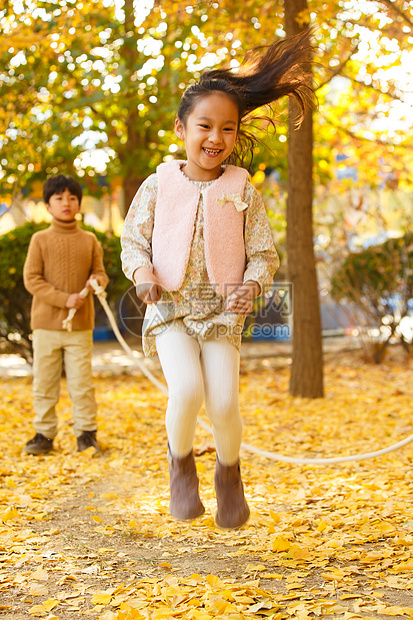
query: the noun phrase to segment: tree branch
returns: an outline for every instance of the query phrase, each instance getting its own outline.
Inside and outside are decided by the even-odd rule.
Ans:
[[[369,143],[387,147],[401,147],[405,149],[413,150],[413,144],[396,144],[390,141],[385,141],[378,138],[371,139],[364,136],[358,135],[349,129],[345,127],[341,124],[335,122],[329,117],[324,116],[326,122],[336,129],[344,133],[349,136],[354,140],[361,143]]]
[[[413,20],[403,11],[397,6],[395,2],[393,2],[390,0],[378,0],[379,4],[383,4],[387,7],[393,12],[400,16],[409,26],[412,30],[413,28]]]
[[[346,78],[353,82],[371,90],[373,90],[378,93],[382,95],[387,96],[395,100],[402,101],[404,100],[399,96],[390,91],[384,91],[377,87],[372,84],[367,84],[360,80],[358,80],[354,77],[349,76],[345,75]]]
[[[352,49],[348,55],[338,66],[338,67],[330,72],[330,77],[319,85],[318,85],[316,90],[317,90],[321,89],[324,85],[328,84],[333,78],[340,74],[343,69],[348,62],[356,51],[358,50],[359,43],[357,42]]]

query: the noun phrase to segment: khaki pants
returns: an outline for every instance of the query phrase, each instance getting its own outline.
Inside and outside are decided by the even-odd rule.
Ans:
[[[57,434],[58,422],[55,408],[59,399],[62,370],[62,361],[64,356],[65,367],[68,391],[73,404],[74,433],[77,437],[85,431],[97,430],[96,417],[97,409],[93,384],[91,360],[92,356],[92,330],[73,331],[36,329],[33,333],[33,348],[34,352],[33,375],[33,387],[35,418],[34,423],[35,431],[51,439]]]

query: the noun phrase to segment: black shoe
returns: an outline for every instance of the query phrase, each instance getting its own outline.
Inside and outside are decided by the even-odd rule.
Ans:
[[[91,447],[95,449],[96,453],[100,453],[100,449],[96,437],[96,431],[84,431],[77,439],[78,451],[81,452]]]
[[[37,433],[34,438],[28,441],[24,448],[24,450],[27,454],[38,455],[49,453],[53,448],[53,439],[46,438],[46,437],[39,433]]]

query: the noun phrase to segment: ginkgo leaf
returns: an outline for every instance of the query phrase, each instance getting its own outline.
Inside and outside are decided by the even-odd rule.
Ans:
[[[35,583],[30,586],[30,587],[29,591],[32,596],[40,596],[47,595],[49,590],[48,589],[45,585]]]
[[[42,604],[44,608],[47,612],[49,612],[60,604],[60,601],[55,599],[48,599],[48,600],[43,602]]]
[[[0,513],[0,520],[4,522],[7,522],[11,520],[16,519],[19,515],[18,511],[16,509],[9,507],[11,508],[6,509],[6,511],[2,513]]]
[[[40,568],[31,574],[31,578],[32,578],[38,581],[47,581],[49,577],[49,575],[47,571],[41,568]]]
[[[28,613],[34,616],[39,617],[45,617],[46,613],[45,609],[44,609],[43,605],[35,605],[28,610]]]
[[[109,604],[112,598],[112,595],[107,593],[94,593],[92,597],[92,603],[95,604],[100,604],[105,605]]]
[[[275,537],[272,542],[272,547],[273,551],[278,552],[286,551],[290,549],[291,548],[291,544],[288,540],[283,537]]]

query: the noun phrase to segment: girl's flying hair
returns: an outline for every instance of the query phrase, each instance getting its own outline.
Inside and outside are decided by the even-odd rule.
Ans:
[[[231,157],[231,163],[243,163],[247,155],[252,160],[254,146],[258,139],[242,127],[254,118],[274,127],[274,111],[270,106],[266,114],[252,117],[252,113],[259,108],[270,105],[284,96],[291,96],[298,105],[299,115],[297,121],[297,127],[301,124],[306,109],[313,105],[314,93],[311,83],[311,49],[310,38],[313,31],[307,30],[298,35],[277,41],[266,47],[257,48],[248,53],[239,69],[222,68],[205,71],[198,82],[192,83],[183,94],[177,113],[178,119],[185,125],[187,118],[200,99],[214,92],[222,92],[228,95],[236,104],[239,110],[239,129],[237,145]]]

